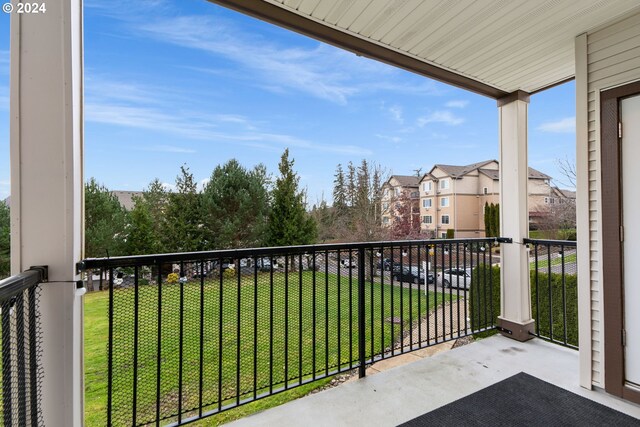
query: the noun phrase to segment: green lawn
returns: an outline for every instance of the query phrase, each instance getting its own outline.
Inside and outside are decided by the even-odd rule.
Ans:
[[[549,261],[546,255],[540,255],[538,261],[538,269],[548,268],[549,264]],[[565,264],[573,263],[577,263],[577,256],[576,252],[571,254],[565,255],[564,260]],[[562,264],[563,260],[561,256],[551,258],[551,265],[553,266]],[[530,269],[535,271],[536,265],[535,261],[530,261]]]
[[[207,281],[203,288],[195,281],[182,285],[163,283],[160,301],[162,307],[160,320],[158,287],[154,285],[140,286],[138,294],[138,325],[137,348],[134,344],[135,293],[133,289],[114,290],[113,425],[131,425],[133,409],[134,351],[138,351],[136,412],[138,424],[154,421],[156,410],[158,359],[158,327],[160,323],[160,415],[173,422],[178,409],[180,374],[183,387],[182,404],[183,409],[196,409],[199,403],[200,347],[203,347],[203,402],[205,411],[217,408],[220,401],[224,405],[234,403],[237,395],[243,400],[268,391],[270,381],[278,388],[288,383],[291,388],[315,374],[320,376],[340,366],[345,368],[358,357],[357,284],[354,279],[350,293],[347,277],[330,274],[315,273],[315,287],[312,272],[290,272],[288,278],[282,273],[275,273],[271,288],[268,274],[260,275],[256,287],[251,276],[243,277],[239,288],[235,278],[224,279],[221,296],[219,281]],[[380,353],[401,337],[401,327],[405,332],[418,317],[448,299],[448,295],[429,293],[394,286],[366,283],[365,299],[367,355]],[[108,292],[95,292],[85,296],[85,375],[86,425],[106,425],[107,390]],[[201,425],[216,425],[296,398],[330,381],[325,379],[210,417]],[[180,372],[180,343],[182,339],[182,372]],[[201,340],[201,309],[203,317]]]

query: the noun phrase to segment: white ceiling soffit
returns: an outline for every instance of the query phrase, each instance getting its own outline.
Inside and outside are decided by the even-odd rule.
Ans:
[[[214,2],[360,54],[494,98],[499,98],[518,90],[532,93],[570,79],[574,76],[574,40],[576,36],[622,16],[640,6],[637,0],[370,0],[209,0]]]

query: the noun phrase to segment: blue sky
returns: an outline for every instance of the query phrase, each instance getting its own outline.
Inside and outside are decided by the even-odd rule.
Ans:
[[[112,189],[141,190],[155,178],[172,185],[181,165],[186,162],[198,181],[204,182],[216,166],[234,157],[247,167],[263,162],[273,174],[284,149],[288,147],[311,204],[323,197],[330,201],[334,170],[338,163],[359,162],[364,158],[378,163],[394,174],[412,174],[417,169],[428,170],[434,163],[465,164],[498,157],[498,114],[495,101],[358,56],[200,0],[85,0],[85,178],[92,176]],[[535,95],[530,104],[529,165],[561,180],[556,163],[558,159],[575,159],[575,107],[573,82]],[[9,15],[0,13],[0,199],[9,195],[9,131],[8,127],[9,65]]]

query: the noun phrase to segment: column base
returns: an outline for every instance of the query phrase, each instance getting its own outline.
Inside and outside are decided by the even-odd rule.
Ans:
[[[535,322],[533,319],[528,321],[524,323],[520,323],[505,319],[501,317],[498,317],[498,329],[502,335],[522,342],[534,338],[534,334],[533,336]]]

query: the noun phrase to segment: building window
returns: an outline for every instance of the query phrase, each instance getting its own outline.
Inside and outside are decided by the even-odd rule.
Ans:
[[[431,192],[432,188],[432,184],[430,180],[429,182],[424,182],[423,185],[423,191],[426,192]]]
[[[423,216],[422,218],[422,222],[425,224],[432,224],[433,220],[432,216]]]
[[[432,207],[432,199],[430,198],[426,198],[428,199],[423,199],[423,208],[424,208],[428,209]]]
[[[551,204],[555,204],[556,200],[555,198],[549,198],[549,203]]]
[[[387,216],[383,217],[383,224],[389,224],[389,217],[385,217]]]
[[[389,196],[389,189],[385,189],[383,193],[383,197],[386,198],[390,197]]]
[[[396,189],[395,187],[395,194],[396,196],[400,196],[401,194],[401,190],[398,186]]]
[[[441,218],[441,224],[446,225],[450,224],[450,219],[449,215],[442,215]]]
[[[442,179],[444,180],[440,180],[440,189],[443,190],[448,189],[449,187],[449,180],[447,179]]]
[[[544,203],[547,204],[549,204],[549,198],[547,197],[544,198]]]
[[[411,191],[410,197],[413,198],[418,198],[419,196],[419,192],[417,191],[413,191],[412,193]]]
[[[488,189],[487,187],[483,187],[483,194],[486,195],[488,194]]]
[[[385,202],[384,204],[383,202],[383,210],[385,211],[389,209],[389,203]]]
[[[444,197],[440,199],[440,206],[443,207],[448,207],[449,205],[449,199],[448,197]]]
[[[442,232],[440,237],[444,239],[447,237],[447,233],[446,232]]]

